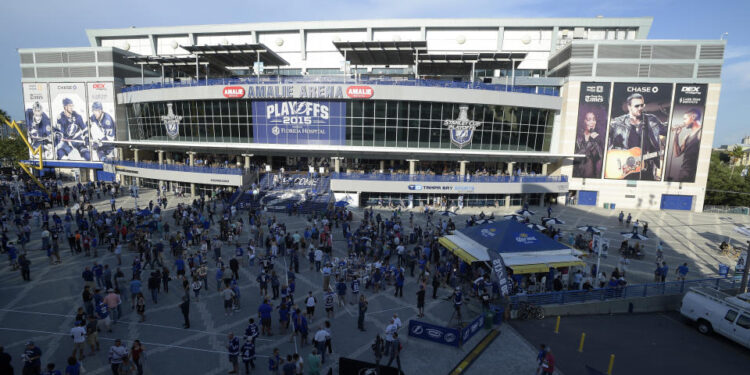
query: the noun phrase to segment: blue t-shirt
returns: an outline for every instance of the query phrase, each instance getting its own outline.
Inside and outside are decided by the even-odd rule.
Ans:
[[[265,318],[271,318],[271,314],[273,310],[273,308],[269,305],[264,303],[259,306],[258,311],[262,319]]]
[[[177,259],[175,262],[175,263],[177,270],[184,270],[185,266],[185,264],[184,260],[180,259]]]
[[[130,290],[132,294],[136,294],[140,292],[141,290],[141,281],[137,280],[132,280],[130,283]]]
[[[687,274],[689,270],[687,266],[683,265],[682,265],[678,267],[678,271],[680,275],[684,275],[683,276]]]

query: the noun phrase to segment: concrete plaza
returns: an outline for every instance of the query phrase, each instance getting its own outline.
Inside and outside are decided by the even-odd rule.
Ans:
[[[213,283],[214,263],[209,261],[209,291],[203,290],[199,302],[191,301],[191,329],[184,329],[178,304],[181,293],[173,280],[169,294],[160,294],[159,303],[155,305],[147,297],[146,322],[137,324],[138,317],[130,308],[130,299],[123,302],[123,319],[114,325],[112,333],[100,333],[101,351],[83,362],[88,374],[110,373],[105,354],[115,338],[122,338],[129,348],[132,340],[139,339],[147,347],[146,374],[219,374],[231,370],[226,353],[226,333],[243,334],[249,317],[257,317],[257,308],[260,302],[257,283],[258,267],[242,267],[240,277],[242,310],[229,317],[225,316],[221,299]],[[43,352],[42,363],[55,362],[60,369],[73,349],[69,333],[76,310],[81,305],[82,269],[93,264],[94,259],[70,253],[65,243],[61,243],[62,265],[50,265],[45,254],[40,249],[41,241],[36,237],[28,246],[31,262],[31,282],[23,282],[18,271],[12,272],[6,264],[0,273],[0,343],[13,357],[13,366],[20,372],[20,354],[26,341],[33,339]],[[687,261],[691,270],[688,278],[715,276],[720,262],[728,263],[732,260],[717,255],[717,244],[727,236],[734,238],[734,244],[745,241],[733,229],[734,223],[750,224],[750,217],[661,211],[633,211],[634,218],[648,221],[652,239],[647,243],[647,259],[632,262],[628,276],[630,283],[652,281],[653,253],[658,239],[665,242],[665,259],[671,267]],[[356,330],[357,311],[354,305],[336,309],[332,320],[333,360],[326,362],[328,366],[341,356],[373,362],[370,346],[376,333],[382,333],[392,315],[397,312],[406,327],[410,319],[416,319],[416,278],[406,277],[403,298],[394,297],[392,288],[374,294],[371,289],[364,292],[369,301],[365,333]],[[470,369],[467,373],[534,373],[536,350],[508,325],[501,325],[501,334]],[[404,372],[408,375],[430,369],[447,374],[485,334],[481,332],[459,349],[409,337],[404,327],[400,333],[404,348],[401,358]],[[616,248],[620,238],[616,211],[590,208],[555,206],[553,215],[566,221],[562,231],[573,230],[576,225],[593,224],[607,227],[605,234]],[[267,374],[267,359],[273,348],[279,348],[282,356],[298,351],[304,359],[311,350],[311,344],[303,346],[286,334],[278,334],[277,314],[273,313],[274,337],[260,336],[257,341],[256,373]],[[297,276],[297,304],[302,305],[304,296],[311,290],[318,297],[319,307],[310,328],[313,333],[324,320],[320,273],[310,271],[306,259],[301,259],[300,272]],[[425,321],[443,325],[451,319],[452,305],[441,298],[431,300],[428,292]],[[279,220],[285,222],[289,231],[303,232],[308,223],[306,217],[275,214]],[[346,249],[339,229],[334,229],[334,256],[345,256]],[[115,267],[116,261],[112,254],[101,249],[98,261]],[[479,213],[479,209],[467,209],[453,219],[461,229],[468,214]],[[618,257],[614,252],[601,263],[608,274],[616,264]],[[155,191],[142,189],[139,202],[142,206],[155,196]],[[122,270],[128,276],[134,254],[124,254]],[[131,197],[120,197],[117,206],[133,207],[134,203]],[[94,202],[99,210],[109,210],[109,200]],[[191,199],[169,197],[171,207]],[[475,301],[470,301],[467,316],[476,316]],[[423,215],[415,212],[415,224],[425,225]],[[354,209],[355,223],[361,219],[361,209]],[[511,209],[493,210],[496,216],[509,213]],[[233,249],[225,245],[223,251],[226,259]],[[447,297],[451,292],[443,288],[438,297]],[[247,243],[247,230],[239,241]],[[284,269],[283,259],[276,269]],[[174,260],[167,254],[168,266]],[[542,214],[540,207],[535,219]],[[334,374],[339,371],[334,363]]]

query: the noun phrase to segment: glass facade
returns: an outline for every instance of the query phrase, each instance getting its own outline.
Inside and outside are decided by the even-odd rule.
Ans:
[[[444,125],[444,121],[458,119],[460,103],[371,100],[353,100],[346,102],[346,145],[355,146],[445,149],[458,148],[451,140],[449,129]],[[131,140],[196,142],[253,143],[252,101],[248,100],[192,100],[171,102],[174,114],[182,117],[179,127],[179,135],[173,139],[168,136],[161,118],[168,115],[167,102],[137,103],[127,105],[128,123]],[[555,111],[544,109],[488,105],[468,105],[468,119],[482,122],[474,131],[471,144],[465,145],[463,149],[498,151],[549,151]]]

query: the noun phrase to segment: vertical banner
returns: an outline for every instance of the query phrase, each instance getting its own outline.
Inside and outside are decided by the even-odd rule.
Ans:
[[[47,84],[35,83],[24,83],[23,88],[25,116],[28,132],[28,140],[33,148],[42,147],[43,153],[42,157],[46,160],[54,158],[53,131],[49,103],[49,92]]]
[[[615,83],[612,96],[611,119],[608,131],[608,143],[605,164],[604,177],[608,179],[661,181],[668,124],[671,109],[673,84],[658,83],[654,84],[640,83]]]
[[[490,258],[492,268],[494,277],[495,277],[502,297],[510,295],[512,283],[509,280],[508,274],[505,269],[506,267],[504,262],[500,254],[495,251],[488,251]]]
[[[685,182],[694,182],[696,173],[702,135],[702,125],[707,93],[707,84],[677,84],[675,92],[669,139],[665,179],[666,181]]]
[[[95,83],[88,83],[87,88],[89,111],[88,125],[90,130],[90,140],[92,161],[101,161],[105,159],[115,159],[117,158],[115,145],[104,143],[104,141],[115,141],[116,136],[115,103],[114,84],[111,82],[99,82]]]
[[[331,145],[344,145],[346,139],[345,135],[346,127],[346,102],[305,101],[253,101],[253,135],[255,143],[286,144]]]
[[[84,83],[50,83],[51,110],[53,115],[53,132],[56,160],[90,161],[89,130],[87,124],[86,88]]]
[[[579,102],[575,150],[575,154],[582,154],[586,157],[574,159],[573,177],[584,178],[601,178],[604,156],[604,151],[610,101],[610,83],[589,83],[583,82],[581,88]]]

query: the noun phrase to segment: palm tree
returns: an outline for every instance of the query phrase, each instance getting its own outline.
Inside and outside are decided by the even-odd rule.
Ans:
[[[733,174],[734,168],[736,164],[744,158],[745,153],[742,147],[738,145],[734,147],[729,151],[730,161],[732,164],[732,169],[730,175],[731,177]]]

